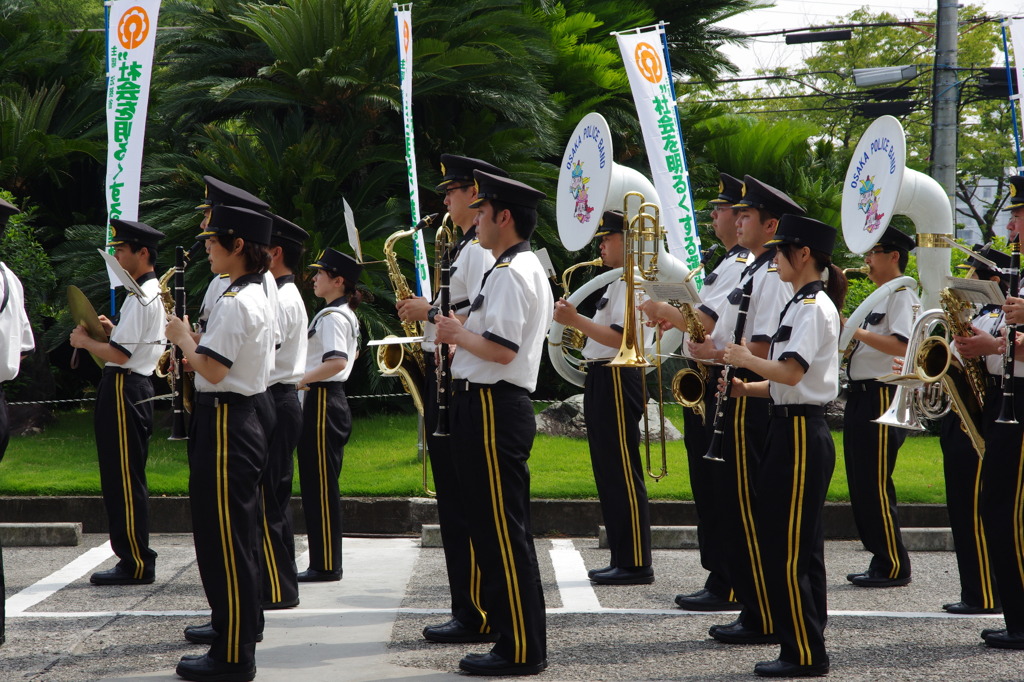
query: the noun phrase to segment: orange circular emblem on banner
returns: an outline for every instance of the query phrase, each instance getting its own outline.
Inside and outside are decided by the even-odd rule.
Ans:
[[[664,71],[662,61],[661,54],[648,43],[639,43],[635,49],[634,58],[640,73],[645,79],[654,84],[660,83],[664,76]]]
[[[142,7],[136,6],[126,11],[122,16],[117,26],[117,35],[119,43],[126,49],[134,49],[144,43],[149,34],[151,24],[147,13]]]

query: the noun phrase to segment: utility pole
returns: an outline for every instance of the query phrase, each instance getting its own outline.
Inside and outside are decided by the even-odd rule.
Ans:
[[[957,72],[958,56],[958,0],[938,0],[933,88],[932,145],[930,175],[942,186],[950,200],[955,216],[956,167],[959,89]]]

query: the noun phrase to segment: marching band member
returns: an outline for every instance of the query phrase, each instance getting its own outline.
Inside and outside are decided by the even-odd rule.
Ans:
[[[18,278],[4,263],[0,261],[0,338],[3,342],[0,346],[0,460],[2,460],[9,443],[10,428],[7,404],[2,385],[16,378],[19,372],[21,359],[34,350],[34,340],[31,326],[26,312],[23,286]],[[18,207],[0,198],[0,237],[2,237],[10,216],[21,212]],[[0,645],[5,642],[5,598],[0,598]],[[0,547],[0,597],[5,594],[5,584],[2,555],[2,547]]]
[[[252,680],[255,676],[255,645],[264,621],[260,606],[259,545],[259,480],[267,459],[267,439],[255,402],[266,390],[273,357],[273,312],[260,284],[270,261],[268,250],[272,220],[268,217],[247,209],[220,205],[212,207],[203,233],[212,272],[228,274],[232,283],[213,306],[206,330],[197,344],[185,320],[168,315],[167,338],[180,347],[195,374],[196,397],[189,432],[190,497],[197,561],[211,612],[211,629],[217,634],[206,655],[182,657],[175,672],[187,680]]]
[[[422,348],[425,365],[424,419],[426,426],[426,439],[436,492],[438,518],[449,581],[452,618],[443,624],[424,627],[423,634],[426,639],[437,642],[492,642],[497,639],[489,624],[481,590],[480,570],[474,554],[451,450],[451,437],[434,436],[434,428],[438,421],[437,353],[435,318],[441,313],[437,296],[431,302],[420,296],[397,301],[396,305],[400,319],[423,321],[424,337]],[[482,160],[449,154],[441,154],[442,181],[435,189],[442,192],[452,223],[462,230],[461,239],[452,246],[449,287],[450,306],[463,321],[470,304],[477,297],[484,275],[494,264],[494,256],[479,243],[475,224],[476,210],[468,207],[478,196],[472,172],[478,169],[500,177],[508,177],[506,172]]]
[[[1005,342],[1002,329],[994,336],[976,328],[974,337],[956,339],[957,350],[965,357],[985,356],[987,370],[993,378],[986,393],[984,427],[986,450],[981,466],[981,514],[989,546],[992,569],[998,587],[1004,615],[1005,629],[983,629],[981,635],[988,647],[1004,649],[1024,649],[1024,575],[1020,570],[1024,557],[1020,541],[1021,521],[1024,516],[1024,478],[1020,475],[1024,462],[1024,429],[1019,421],[1008,423],[997,420],[1004,408],[1004,362]],[[1012,393],[1005,398],[1010,401],[1017,421],[1024,415],[1024,335],[1017,332],[1012,374],[1006,377],[1006,388]],[[1011,212],[1008,230],[1010,241],[1019,240],[1024,221],[1024,176],[1011,176],[1011,196],[1007,210]],[[1003,306],[1005,324],[1024,324],[1024,299],[1010,295]]]
[[[724,355],[725,362],[752,370],[767,380],[750,384],[734,379],[732,390],[737,395],[771,396],[773,405],[756,497],[757,529],[774,627],[782,647],[778,660],[756,664],[754,673],[767,677],[800,677],[826,675],[830,669],[823,636],[827,615],[822,509],[835,464],[834,445],[825,416],[825,405],[838,396],[838,356],[836,350],[840,328],[838,309],[842,308],[846,291],[846,279],[831,260],[837,230],[811,218],[782,215],[775,237],[765,245],[777,247],[776,262],[780,279],[790,283],[796,292],[783,311],[766,360],[751,353],[746,343],[728,345]]]
[[[262,570],[262,600],[264,609],[289,608],[298,605],[299,600],[290,504],[293,478],[293,457],[302,429],[302,410],[295,387],[305,372],[308,318],[304,301],[295,282],[295,273],[300,270],[304,242],[310,236],[302,227],[274,214],[270,247],[271,262],[269,272],[275,279],[278,294],[275,318],[282,335],[269,378],[269,391],[273,399],[276,421],[268,448],[268,461],[262,484],[263,515]]]
[[[356,286],[363,267],[354,258],[332,249],[326,249],[317,261],[309,266],[317,271],[313,278],[313,293],[326,303],[309,324],[305,372],[298,384],[299,391],[307,387],[310,391],[303,399],[302,430],[298,446],[298,463],[310,558],[309,567],[298,575],[298,582],[339,581],[342,577],[342,514],[339,484],[345,446],[351,434],[352,420],[343,384],[351,374],[357,357],[360,328],[355,312],[363,297]]]
[[[910,560],[901,536],[895,491],[892,478],[898,451],[907,436],[907,430],[872,423],[889,409],[895,386],[880,382],[875,379],[891,372],[894,357],[905,354],[914,319],[913,308],[921,303],[912,289],[902,287],[876,306],[866,317],[861,327],[855,331],[847,368],[849,380],[843,430],[845,460],[851,506],[862,543],[873,556],[866,571],[846,575],[850,582],[859,587],[889,587],[907,585],[911,580]],[[864,255],[869,279],[879,286],[901,275],[906,267],[910,251],[915,247],[914,239],[890,225],[874,247]]]
[[[107,514],[111,547],[120,561],[111,569],[93,573],[89,581],[95,585],[149,584],[154,581],[156,553],[149,545],[149,497],[145,470],[153,427],[153,386],[150,379],[164,349],[165,312],[160,299],[160,285],[154,270],[159,244],[164,234],[142,222],[111,219],[111,240],[106,246],[115,248],[115,259],[139,285],[145,296],[145,301],[129,291],[122,308],[118,325],[101,315],[98,319],[109,336],[107,342],[94,340],[83,325],[78,325],[71,333],[69,341],[73,347],[85,349],[106,362],[97,391],[94,424],[102,493]]]
[[[574,305],[562,298],[555,303],[553,316],[556,322],[578,329],[588,337],[582,352],[588,363],[584,388],[584,414],[592,464],[611,554],[610,566],[588,572],[590,579],[597,584],[648,584],[654,582],[651,554],[650,516],[640,449],[639,421],[644,413],[644,370],[640,368],[610,367],[606,361],[615,357],[622,342],[625,315],[634,314],[631,303],[627,309],[625,279],[618,279],[606,288],[592,319],[579,314]],[[624,259],[623,214],[618,211],[605,211],[595,236],[600,238],[600,251],[604,267],[622,268]]]
[[[947,506],[960,580],[960,601],[943,604],[943,609],[951,613],[966,614],[998,613],[1001,609],[998,590],[993,577],[986,531],[980,515],[981,473],[982,460],[974,448],[955,411],[951,410],[941,419],[939,439],[942,451]],[[1003,324],[1003,315],[999,304],[981,306],[970,326],[993,336]],[[1005,294],[1006,286],[1003,274],[980,261],[971,258],[964,264],[957,267],[970,269],[969,278],[988,279],[997,282]],[[997,264],[1001,270],[1009,267],[1010,256],[987,246],[974,247],[979,255]],[[954,344],[952,352],[958,355]]]
[[[535,388],[546,335],[552,316],[551,293],[543,267],[531,251],[529,239],[535,229],[537,204],[546,195],[520,182],[475,170],[478,198],[470,207],[477,208],[477,232],[481,245],[497,256],[495,266],[487,272],[464,325],[453,313],[447,318],[437,317],[437,342],[458,345],[452,365],[451,419],[454,461],[473,545],[482,573],[491,627],[500,636],[489,654],[469,654],[460,661],[459,668],[473,675],[522,675],[539,673],[546,668],[546,615],[537,557],[530,529],[530,497],[528,460],[537,427],[529,395]]]
[[[768,397],[742,395],[729,402],[724,420],[721,455],[725,462],[710,463],[715,494],[715,514],[726,562],[728,579],[743,608],[737,622],[710,627],[709,634],[719,642],[740,644],[775,643],[776,639],[762,565],[762,549],[755,531],[754,501],[764,436],[770,422]],[[751,284],[751,293],[744,329],[750,351],[761,359],[767,357],[772,336],[778,327],[780,313],[793,295],[792,286],[780,279],[773,263],[775,249],[765,245],[774,238],[782,214],[803,215],[805,211],[785,193],[747,175],[738,207],[737,232],[739,244],[751,252],[737,287],[727,297],[715,321],[705,318],[709,335],[703,344],[687,343],[691,356],[720,364],[724,363],[724,351],[736,330],[745,286]],[[763,378],[751,369],[739,369],[736,377],[746,381],[759,381]]]

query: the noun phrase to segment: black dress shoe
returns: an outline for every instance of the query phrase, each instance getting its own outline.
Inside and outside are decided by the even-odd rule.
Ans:
[[[911,582],[911,576],[899,578],[890,578],[886,576],[876,575],[869,572],[858,576],[854,576],[851,580],[851,583],[856,586],[863,587],[868,587],[883,588],[905,586]]]
[[[604,573],[610,571],[616,567],[612,565],[611,565],[598,569],[592,569],[588,570],[588,578],[593,578],[594,575],[598,573]]]
[[[993,648],[1008,649],[1024,649],[1024,632],[1010,632],[1006,630],[991,633],[985,637],[986,645]]]
[[[256,674],[255,664],[225,664],[212,661],[207,654],[196,658],[183,657],[176,666],[175,673],[184,679],[199,682],[249,682],[255,678]]]
[[[319,582],[340,581],[342,578],[343,569],[338,569],[334,571],[322,571],[314,569],[308,569],[297,574],[297,582]]]
[[[734,628],[740,624],[740,618],[737,619],[727,624],[715,624],[711,626],[708,631],[709,635],[714,636],[715,631],[725,628]]]
[[[495,653],[469,654],[460,660],[459,666],[461,670],[470,674],[490,676],[535,675],[546,669],[547,665],[547,660],[536,663],[512,663]]]
[[[846,579],[851,582],[853,582],[855,578],[868,575],[867,570],[862,572],[854,573],[850,573],[846,575]]]
[[[184,627],[184,638],[190,642],[197,644],[211,645],[217,637],[217,632],[213,629],[211,621],[201,625],[192,625]],[[262,642],[264,637],[263,633],[259,632],[256,636],[256,642]]]
[[[464,625],[455,618],[443,624],[425,627],[423,631],[424,638],[430,641],[444,643],[460,643],[493,642],[498,641],[498,634],[493,632],[487,633],[482,633],[477,629],[470,628]]]
[[[983,640],[985,640],[990,636],[994,634],[1001,633],[1005,633],[1007,629],[987,628],[981,631],[980,635]]]
[[[596,584],[609,585],[633,585],[650,584],[655,581],[653,567],[633,567],[629,568],[619,567],[615,567],[608,571],[595,574],[589,578]]]
[[[716,640],[723,643],[736,644],[777,644],[779,641],[777,636],[772,633],[763,633],[759,631],[747,628],[738,622],[729,626],[720,626],[709,630],[709,634]]]
[[[809,677],[824,676],[828,674],[830,666],[828,662],[819,664],[803,665],[778,660],[761,662],[755,665],[754,670],[755,674],[765,677]]]
[[[692,595],[677,595],[674,602],[682,609],[690,611],[712,612],[723,611],[737,610],[741,607],[738,602],[729,600],[719,596],[706,589]]]
[[[293,608],[299,605],[300,601],[298,597],[291,600],[284,600],[277,602],[262,602],[261,606],[263,610],[279,610]]]
[[[154,571],[144,571],[142,579],[134,577],[133,573],[116,565],[114,568],[105,571],[101,571],[93,573],[90,578],[90,583],[96,585],[135,585],[152,584],[154,581]]]
[[[948,612],[954,614],[970,615],[983,614],[992,614],[1001,613],[1002,609],[998,607],[989,608],[972,605],[961,601],[955,603],[943,604],[943,609]]]

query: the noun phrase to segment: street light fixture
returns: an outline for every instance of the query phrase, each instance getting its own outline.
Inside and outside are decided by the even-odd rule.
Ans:
[[[853,69],[854,83],[859,87],[872,87],[905,81],[917,77],[918,73],[916,64],[906,66],[884,67]]]

